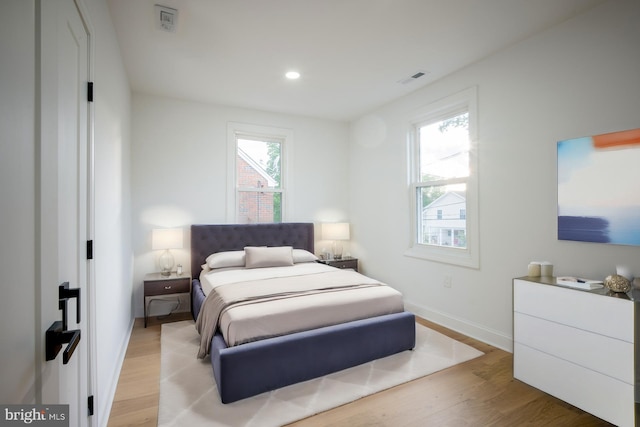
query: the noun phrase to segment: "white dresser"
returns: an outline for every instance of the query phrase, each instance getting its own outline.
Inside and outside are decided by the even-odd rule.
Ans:
[[[608,294],[608,290],[586,291],[556,285],[554,278],[524,278],[514,279],[514,377],[520,380],[618,426],[634,426],[634,386],[635,382],[634,341],[634,319],[635,303],[624,293],[622,298]]]

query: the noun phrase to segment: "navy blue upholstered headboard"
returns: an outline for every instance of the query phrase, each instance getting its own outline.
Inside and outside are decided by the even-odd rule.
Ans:
[[[191,225],[191,273],[194,278],[199,277],[202,265],[208,256],[216,252],[238,250],[243,250],[245,246],[289,246],[314,252],[314,223],[271,223],[267,224],[232,224],[210,225]]]

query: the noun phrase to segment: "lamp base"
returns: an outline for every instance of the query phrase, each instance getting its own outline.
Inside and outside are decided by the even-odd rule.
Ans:
[[[337,241],[334,241],[333,246],[333,258],[337,260],[343,259],[342,258],[343,246],[341,242]]]
[[[159,263],[161,270],[161,276],[170,276],[172,267],[174,266],[174,258],[169,250],[165,250],[161,255],[159,259]]]

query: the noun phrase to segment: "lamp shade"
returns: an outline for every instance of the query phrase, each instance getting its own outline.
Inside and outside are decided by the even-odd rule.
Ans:
[[[152,250],[178,249],[183,248],[183,230],[180,228],[176,228],[174,229],[153,229],[152,234]]]
[[[322,226],[322,235],[323,239],[328,240],[350,240],[349,223],[323,223]]]

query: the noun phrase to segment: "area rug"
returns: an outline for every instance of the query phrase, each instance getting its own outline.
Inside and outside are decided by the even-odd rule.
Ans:
[[[161,365],[158,427],[237,426],[281,426],[356,400],[363,397],[432,373],[479,356],[484,353],[416,323],[416,348],[412,351],[407,351],[332,374],[228,404],[221,404],[215,383],[209,357],[203,360],[196,358],[199,340],[193,320],[162,324],[161,343]]]

